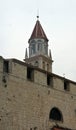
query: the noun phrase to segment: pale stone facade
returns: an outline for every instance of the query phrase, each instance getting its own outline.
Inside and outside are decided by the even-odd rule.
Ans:
[[[66,128],[74,130],[76,129],[76,82],[74,82],[70,80],[52,73],[52,60],[51,55],[49,59],[48,54],[48,52],[46,57],[43,53],[41,56],[39,54],[31,57],[31,54],[30,57],[25,59],[25,61],[29,60],[28,61],[27,63],[25,62],[20,61],[16,59],[5,59],[2,57],[0,57],[0,130],[51,130],[54,126],[58,126],[62,128]],[[50,67],[48,71],[45,66],[45,68],[38,66],[35,66],[35,64],[33,64],[37,59],[38,61],[38,57],[43,59],[39,59],[39,66],[41,61],[41,66],[43,60],[50,64]],[[33,65],[28,64],[29,61]],[[45,38],[44,36],[43,39]]]
[[[0,130],[36,130],[34,129],[43,130],[49,130],[56,124],[60,126],[69,128],[74,129],[76,129],[76,83],[72,81],[66,79],[62,77],[50,73],[46,73],[46,71],[40,70],[40,69],[29,66],[23,62],[13,59],[8,60],[9,67],[9,71],[8,72],[4,72],[3,69],[4,63],[4,59],[2,58],[0,58]],[[61,111],[63,119],[64,120],[54,120],[50,118],[49,119],[50,112],[52,109],[53,108],[57,108]],[[32,76],[33,78],[28,77],[27,74],[27,68],[31,69],[33,71]],[[64,88],[64,80],[67,80],[69,83],[69,90],[65,89]],[[49,76],[52,77],[52,84],[49,84],[48,86],[47,79],[47,75],[51,75]]]

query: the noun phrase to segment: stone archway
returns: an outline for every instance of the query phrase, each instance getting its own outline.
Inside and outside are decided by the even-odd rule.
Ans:
[[[63,117],[61,112],[58,108],[54,107],[55,108],[52,108],[49,115],[49,119],[56,121],[63,121]]]

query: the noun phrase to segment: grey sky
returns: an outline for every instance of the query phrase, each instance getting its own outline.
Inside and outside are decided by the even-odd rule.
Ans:
[[[0,1],[0,55],[4,57],[5,58],[16,58],[20,60],[23,60],[24,58],[25,48],[28,47],[28,40],[31,34],[33,29],[36,22],[37,9],[38,10],[39,8],[40,21],[43,28],[49,40],[49,48],[51,48],[53,60],[54,60],[53,67],[53,72],[59,75],[63,76],[64,73],[65,75],[65,77],[76,81],[76,0],[4,0]]]

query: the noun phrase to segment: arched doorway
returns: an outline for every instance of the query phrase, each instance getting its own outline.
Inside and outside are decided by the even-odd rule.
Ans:
[[[63,123],[63,117],[61,112],[58,108],[54,107],[55,108],[52,108],[49,115],[49,119],[56,121],[62,121]]]

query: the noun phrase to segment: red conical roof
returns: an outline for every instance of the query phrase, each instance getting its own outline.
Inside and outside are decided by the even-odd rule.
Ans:
[[[48,40],[48,39],[41,25],[39,20],[37,20],[37,21],[34,28],[30,38],[29,40],[36,38],[42,38],[46,40],[47,42]]]

